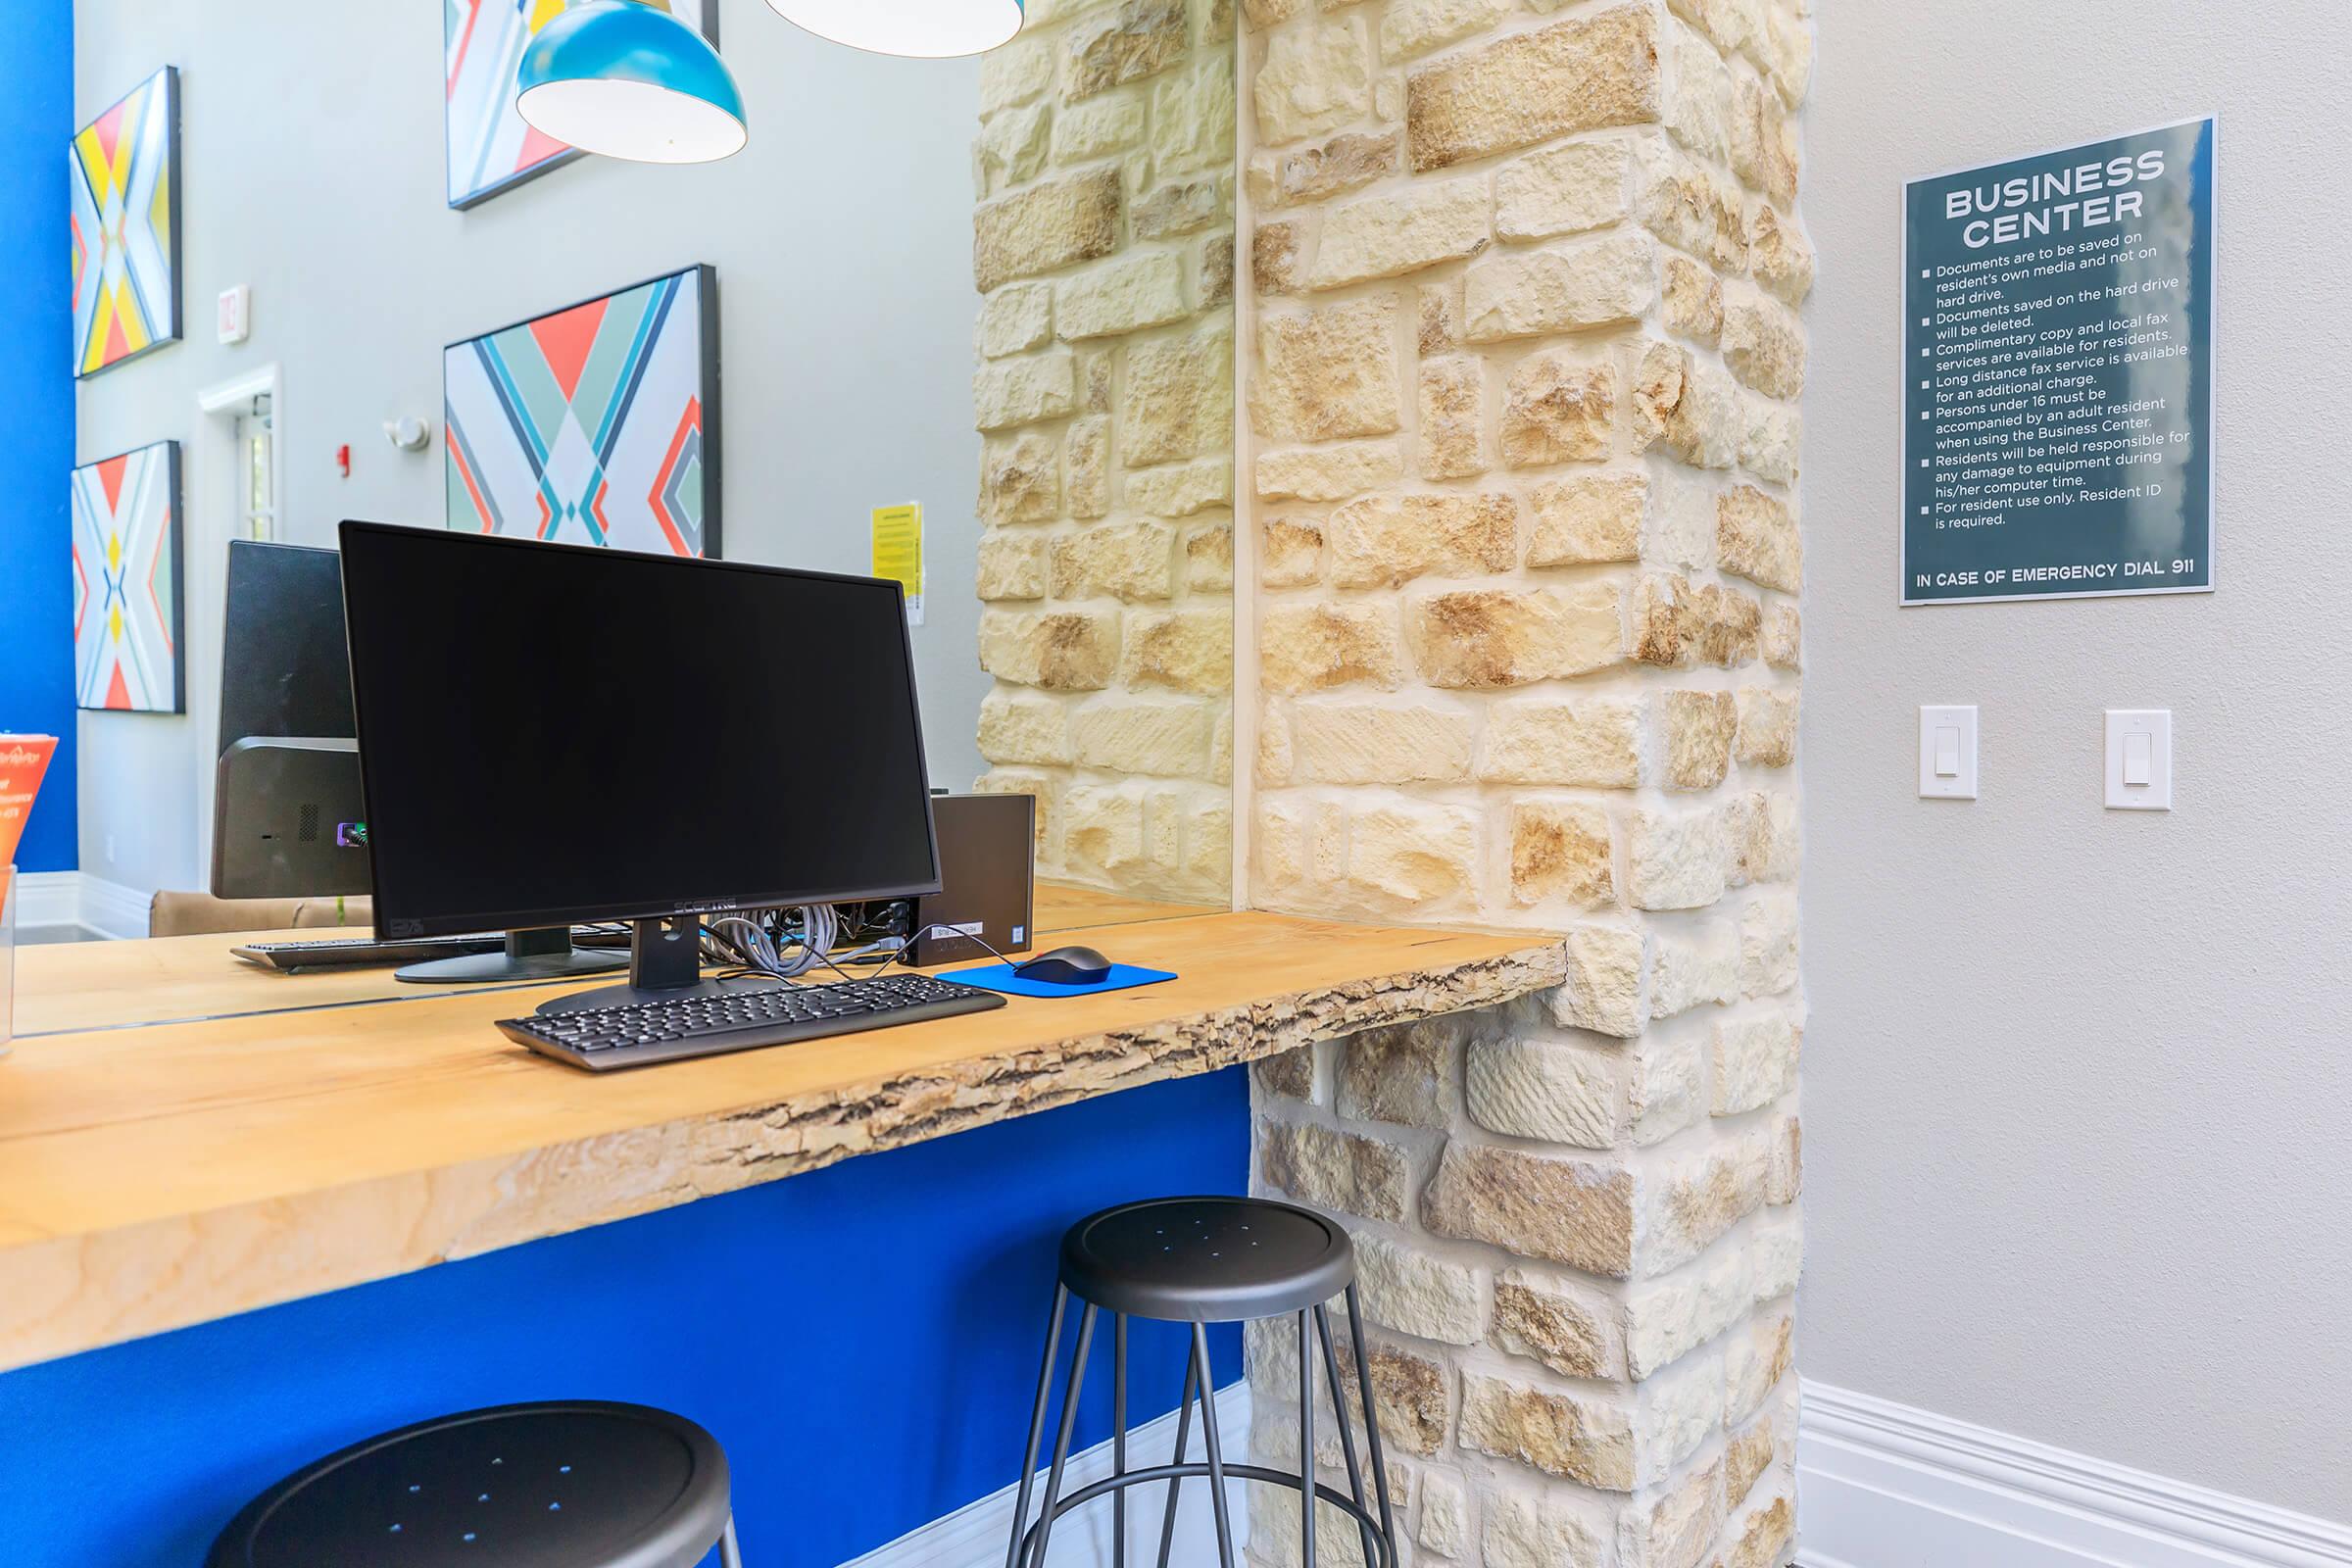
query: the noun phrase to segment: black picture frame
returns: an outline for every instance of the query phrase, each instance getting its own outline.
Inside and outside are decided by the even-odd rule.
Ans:
[[[447,343],[443,349],[443,406],[444,465],[450,461],[448,361],[451,352],[579,307],[674,278],[695,275],[699,312],[699,385],[697,394],[702,410],[703,550],[698,560],[723,560],[723,439],[720,312],[717,270],[713,264],[700,263],[655,274],[558,305]],[[451,525],[445,509],[444,527]]]
[[[172,437],[143,443],[73,466],[73,476],[121,458],[126,458],[161,447],[165,450],[168,502],[172,518],[170,548],[172,562],[171,613],[172,622],[174,684],[172,709],[122,709],[87,706],[81,702],[78,651],[75,662],[75,705],[77,711],[157,716],[184,716],[187,711],[188,630],[186,610],[187,531],[183,456],[180,442]]]
[[[146,347],[86,371],[80,366],[78,338],[73,379],[78,382],[105,374],[141,360],[183,339],[184,325],[183,235],[185,226],[185,195],[182,180],[181,123],[179,71],[168,63],[139,82],[138,86],[162,77],[167,133],[167,164],[165,175],[171,195],[171,227],[166,243],[171,278],[166,302],[169,329],[154,336]],[[111,101],[93,120],[76,126],[68,146],[71,177],[81,179],[80,170],[71,167],[76,156],[73,145],[81,132],[138,89],[134,87]]]

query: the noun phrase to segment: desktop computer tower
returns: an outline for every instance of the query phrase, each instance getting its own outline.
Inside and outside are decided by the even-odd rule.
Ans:
[[[990,957],[989,950],[970,938],[973,934],[1005,956],[1029,951],[1033,943],[1035,797],[1021,794],[941,795],[932,801],[939,849],[942,891],[917,898],[911,921],[917,931],[934,925],[954,927],[971,936],[937,932],[916,940],[908,961],[922,965]]]
[[[372,889],[357,741],[342,738],[248,737],[229,746],[217,764],[211,892],[220,899],[276,899],[367,895]]]

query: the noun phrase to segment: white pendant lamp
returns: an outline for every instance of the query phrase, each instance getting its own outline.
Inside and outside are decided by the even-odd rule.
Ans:
[[[1023,0],[766,0],[770,7],[791,23],[824,39],[877,53],[906,57],[942,58],[977,54],[1004,44],[1019,32],[1023,20]]]

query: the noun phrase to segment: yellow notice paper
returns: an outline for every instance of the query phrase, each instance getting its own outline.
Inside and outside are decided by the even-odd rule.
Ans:
[[[923,625],[923,542],[922,508],[919,502],[873,509],[871,515],[871,575],[899,582],[904,588],[909,625]]]

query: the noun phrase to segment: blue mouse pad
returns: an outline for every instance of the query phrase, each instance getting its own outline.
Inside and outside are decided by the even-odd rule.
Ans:
[[[1105,979],[1092,984],[1067,985],[1016,977],[1011,964],[1002,963],[944,973],[939,977],[1017,997],[1061,998],[1091,995],[1159,983],[1178,978],[1173,972],[1114,963]]]

